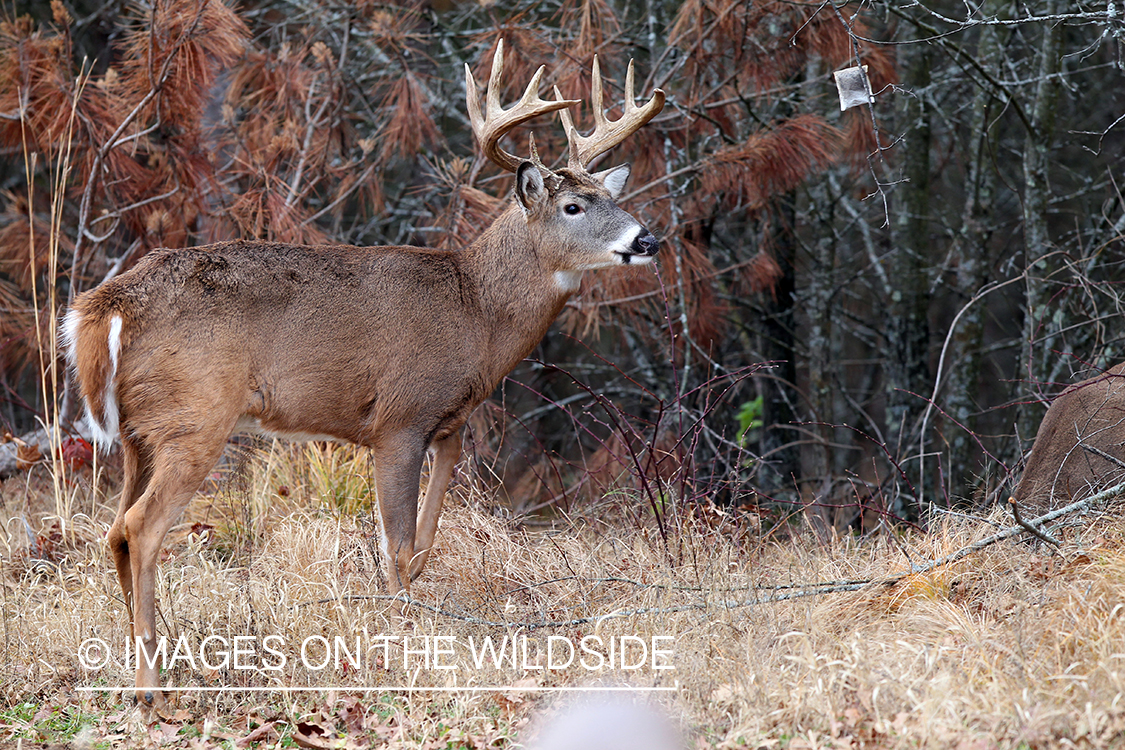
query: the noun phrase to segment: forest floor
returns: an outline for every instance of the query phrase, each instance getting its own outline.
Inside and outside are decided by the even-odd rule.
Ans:
[[[532,745],[558,715],[565,734],[577,736],[584,721],[602,727],[582,748],[614,747],[613,732],[664,731],[651,715],[667,717],[667,747],[710,748],[1125,748],[1125,527],[1117,516],[1093,515],[1064,519],[1059,550],[1022,535],[1000,541],[925,573],[910,572],[1007,527],[1009,516],[945,516],[923,531],[898,530],[823,539],[793,528],[763,527],[756,516],[700,509],[677,516],[668,502],[663,534],[644,502],[623,492],[546,521],[505,518],[493,496],[462,477],[448,495],[434,556],[410,592],[417,602],[407,623],[391,614],[380,565],[366,460],[350,449],[314,447],[265,450],[233,479],[219,480],[199,493],[165,543],[159,580],[158,627],[167,636],[169,703],[159,715],[146,715],[134,705],[125,659],[127,617],[104,539],[113,512],[104,492],[91,493],[88,472],[56,485],[43,467],[0,485],[5,536],[0,551],[0,747],[343,748],[483,748]]]

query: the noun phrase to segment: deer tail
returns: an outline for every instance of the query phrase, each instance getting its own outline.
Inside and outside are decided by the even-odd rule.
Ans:
[[[88,298],[76,300],[65,316],[61,336],[67,359],[75,375],[86,406],[87,416],[95,444],[107,451],[117,436],[119,429],[119,408],[116,396],[116,378],[122,342],[123,316],[120,311],[99,309],[96,305],[83,304]]]

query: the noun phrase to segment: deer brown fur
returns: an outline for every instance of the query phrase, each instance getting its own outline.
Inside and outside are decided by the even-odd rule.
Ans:
[[[1097,376],[1068,388],[1051,403],[1039,428],[1021,479],[1014,493],[1015,501],[1037,512],[1044,512],[1083,498],[1120,480],[1125,473],[1120,466],[1082,447],[1087,446],[1098,449],[1120,460],[1125,460],[1125,362]]]
[[[77,298],[67,314],[63,338],[100,445],[109,445],[120,432],[124,479],[116,517],[107,536],[138,645],[137,698],[148,706],[161,702],[156,654],[155,575],[163,539],[218,458],[231,434],[242,430],[307,439],[335,439],[367,446],[372,451],[388,584],[392,595],[405,591],[424,566],[432,546],[445,490],[460,452],[460,430],[471,412],[538,343],[577,287],[582,271],[650,261],[658,249],[655,237],[614,203],[629,173],[625,166],[590,174],[583,163],[552,172],[536,156],[522,161],[498,149],[498,139],[511,127],[537,115],[566,108],[570,101],[544,102],[535,93],[540,71],[514,109],[501,110],[495,94],[502,62],[502,46],[495,57],[485,116],[473,104],[476,86],[468,75],[473,128],[485,154],[516,173],[512,205],[466,249],[450,251],[416,247],[303,246],[257,241],[233,241],[192,249],[153,251],[128,272]],[[584,161],[614,146],[660,111],[662,92],[639,112],[628,88],[626,114],[607,135],[601,126],[582,144]],[[417,488],[426,451],[435,457],[419,512]]]

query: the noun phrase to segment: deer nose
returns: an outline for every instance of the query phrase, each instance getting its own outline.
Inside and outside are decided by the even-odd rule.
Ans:
[[[634,254],[648,256],[652,256],[656,254],[659,249],[659,240],[650,232],[645,230],[634,239],[632,250]]]

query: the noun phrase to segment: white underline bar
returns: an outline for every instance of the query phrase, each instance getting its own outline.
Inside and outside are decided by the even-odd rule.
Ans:
[[[678,690],[678,687],[630,687],[608,686],[574,687],[478,687],[474,686],[456,687],[347,686],[323,687],[246,687],[224,686],[187,686],[185,687],[161,687],[156,689],[166,692],[324,692],[328,691],[381,692],[587,692],[669,692]],[[134,686],[83,686],[74,689],[84,692],[97,692],[134,691],[138,689]]]

